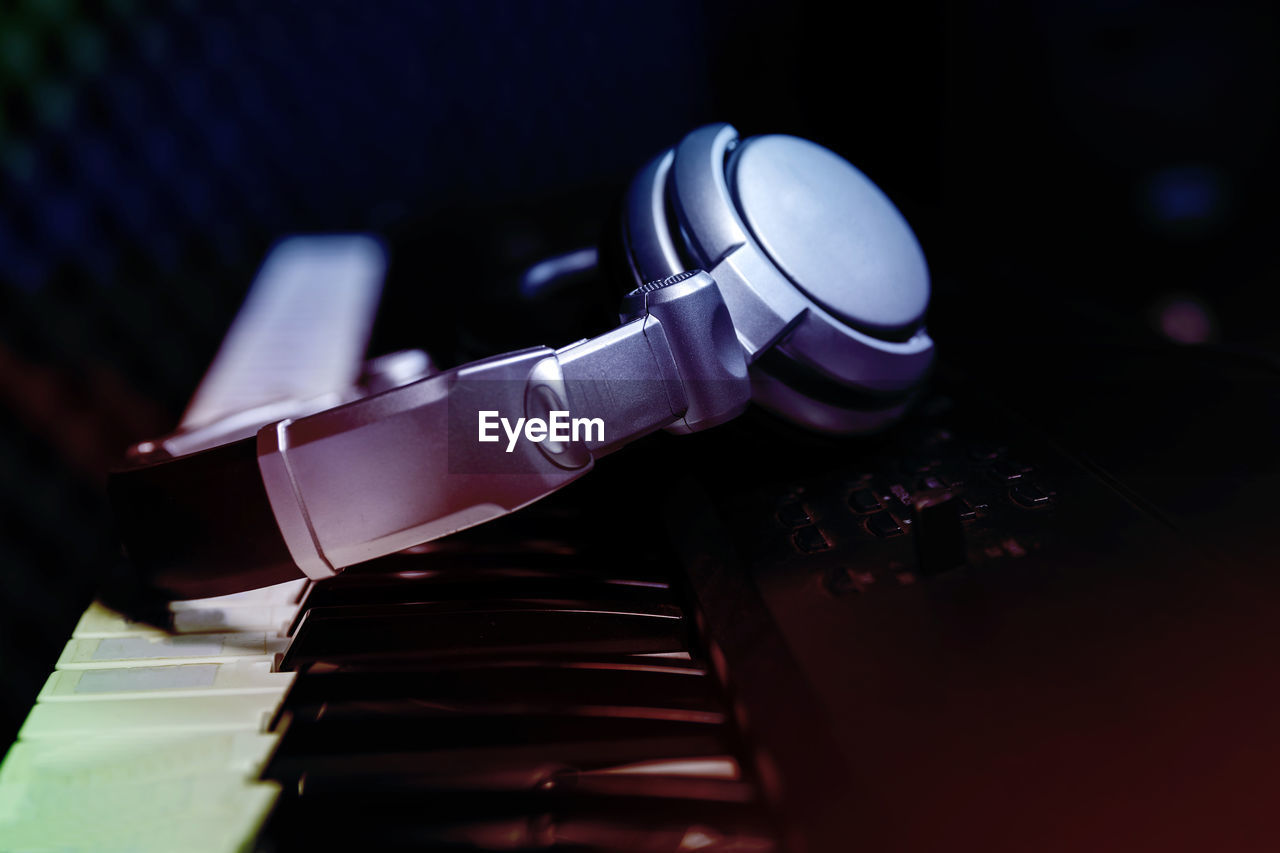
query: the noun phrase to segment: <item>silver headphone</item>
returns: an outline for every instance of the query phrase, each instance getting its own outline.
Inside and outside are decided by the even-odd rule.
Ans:
[[[705,269],[713,276],[727,305],[751,372],[753,401],[787,419],[817,431],[840,434],[869,432],[898,419],[932,363],[933,345],[923,326],[930,288],[927,266],[918,242],[902,215],[869,179],[844,159],[813,142],[781,134],[740,139],[733,126],[718,124],[699,128],[648,164],[631,183],[625,202],[623,237],[627,257],[636,282],[659,279],[685,269]]]
[[[696,432],[738,416],[751,401],[810,430],[851,435],[879,429],[901,416],[931,365],[934,349],[923,325],[930,287],[924,256],[907,222],[875,185],[848,162],[817,144],[791,136],[767,135],[740,140],[734,127],[720,123],[697,129],[643,168],[627,190],[622,219],[623,252],[636,286],[623,300],[618,329],[557,349],[534,347],[396,384],[320,412],[301,406],[290,416],[240,420],[192,453],[179,435],[140,444],[131,466],[111,474],[109,488],[126,550],[146,585],[177,598],[204,597],[289,580],[300,571],[313,579],[508,514],[555,491],[590,470],[595,460],[652,431]]]

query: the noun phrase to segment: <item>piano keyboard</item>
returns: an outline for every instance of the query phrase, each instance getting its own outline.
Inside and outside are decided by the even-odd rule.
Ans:
[[[303,581],[231,596],[170,604],[166,629],[130,621],[96,603],[85,612],[0,770],[0,850],[283,851],[353,845],[363,849],[705,851],[772,851],[778,839],[721,683],[705,666],[684,596],[651,555],[591,549],[527,536],[517,521],[515,539],[464,537],[353,569],[316,585]]]

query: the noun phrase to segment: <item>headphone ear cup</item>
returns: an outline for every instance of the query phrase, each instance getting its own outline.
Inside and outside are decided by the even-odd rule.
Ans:
[[[748,357],[754,401],[781,417],[821,434],[863,434],[879,431],[905,413],[931,366],[933,345],[922,325],[929,275],[920,249],[905,219],[870,180],[840,156],[808,140],[776,135],[741,140],[733,127],[719,123],[697,129],[647,163],[632,180],[602,245],[609,252],[608,275],[632,287],[691,269],[706,269],[717,281]]]

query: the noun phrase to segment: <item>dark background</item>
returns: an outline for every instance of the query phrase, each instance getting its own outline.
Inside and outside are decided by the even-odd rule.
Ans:
[[[127,444],[173,426],[272,241],[290,232],[374,230],[388,237],[393,263],[375,348],[425,347],[446,364],[511,345],[568,343],[600,318],[562,303],[535,312],[512,301],[514,276],[543,255],[595,242],[632,170],[700,122],[730,120],[745,134],[780,131],[811,137],[851,159],[886,191],[916,228],[935,275],[930,325],[944,356],[1033,382],[1039,365],[1070,364],[1073,343],[1086,338],[1171,339],[1274,360],[1280,338],[1268,307],[1277,281],[1276,157],[1280,66],[1276,9],[1258,4],[1060,3],[851,6],[837,21],[826,4],[738,2],[355,2],[235,3],[21,0],[0,6],[0,743],[14,734],[115,550],[103,493],[104,474]]]

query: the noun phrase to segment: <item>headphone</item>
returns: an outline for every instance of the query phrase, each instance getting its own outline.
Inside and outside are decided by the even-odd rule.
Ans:
[[[825,147],[790,135],[764,135],[742,139],[730,124],[698,127],[639,170],[623,199],[619,248],[634,287],[623,299],[618,328],[558,349],[537,346],[429,374],[384,369],[352,402],[319,411],[240,424],[215,446],[188,452],[180,441],[157,439],[134,446],[127,466],[109,475],[108,489],[127,554],[146,587],[177,599],[215,596],[295,579],[331,577],[347,566],[395,552],[516,511],[587,473],[597,459],[654,430],[693,433],[735,418],[751,401],[787,420],[817,432],[847,436],[881,429],[903,414],[932,364],[934,346],[923,325],[930,282],[923,253],[907,222],[884,194],[854,166]]]

